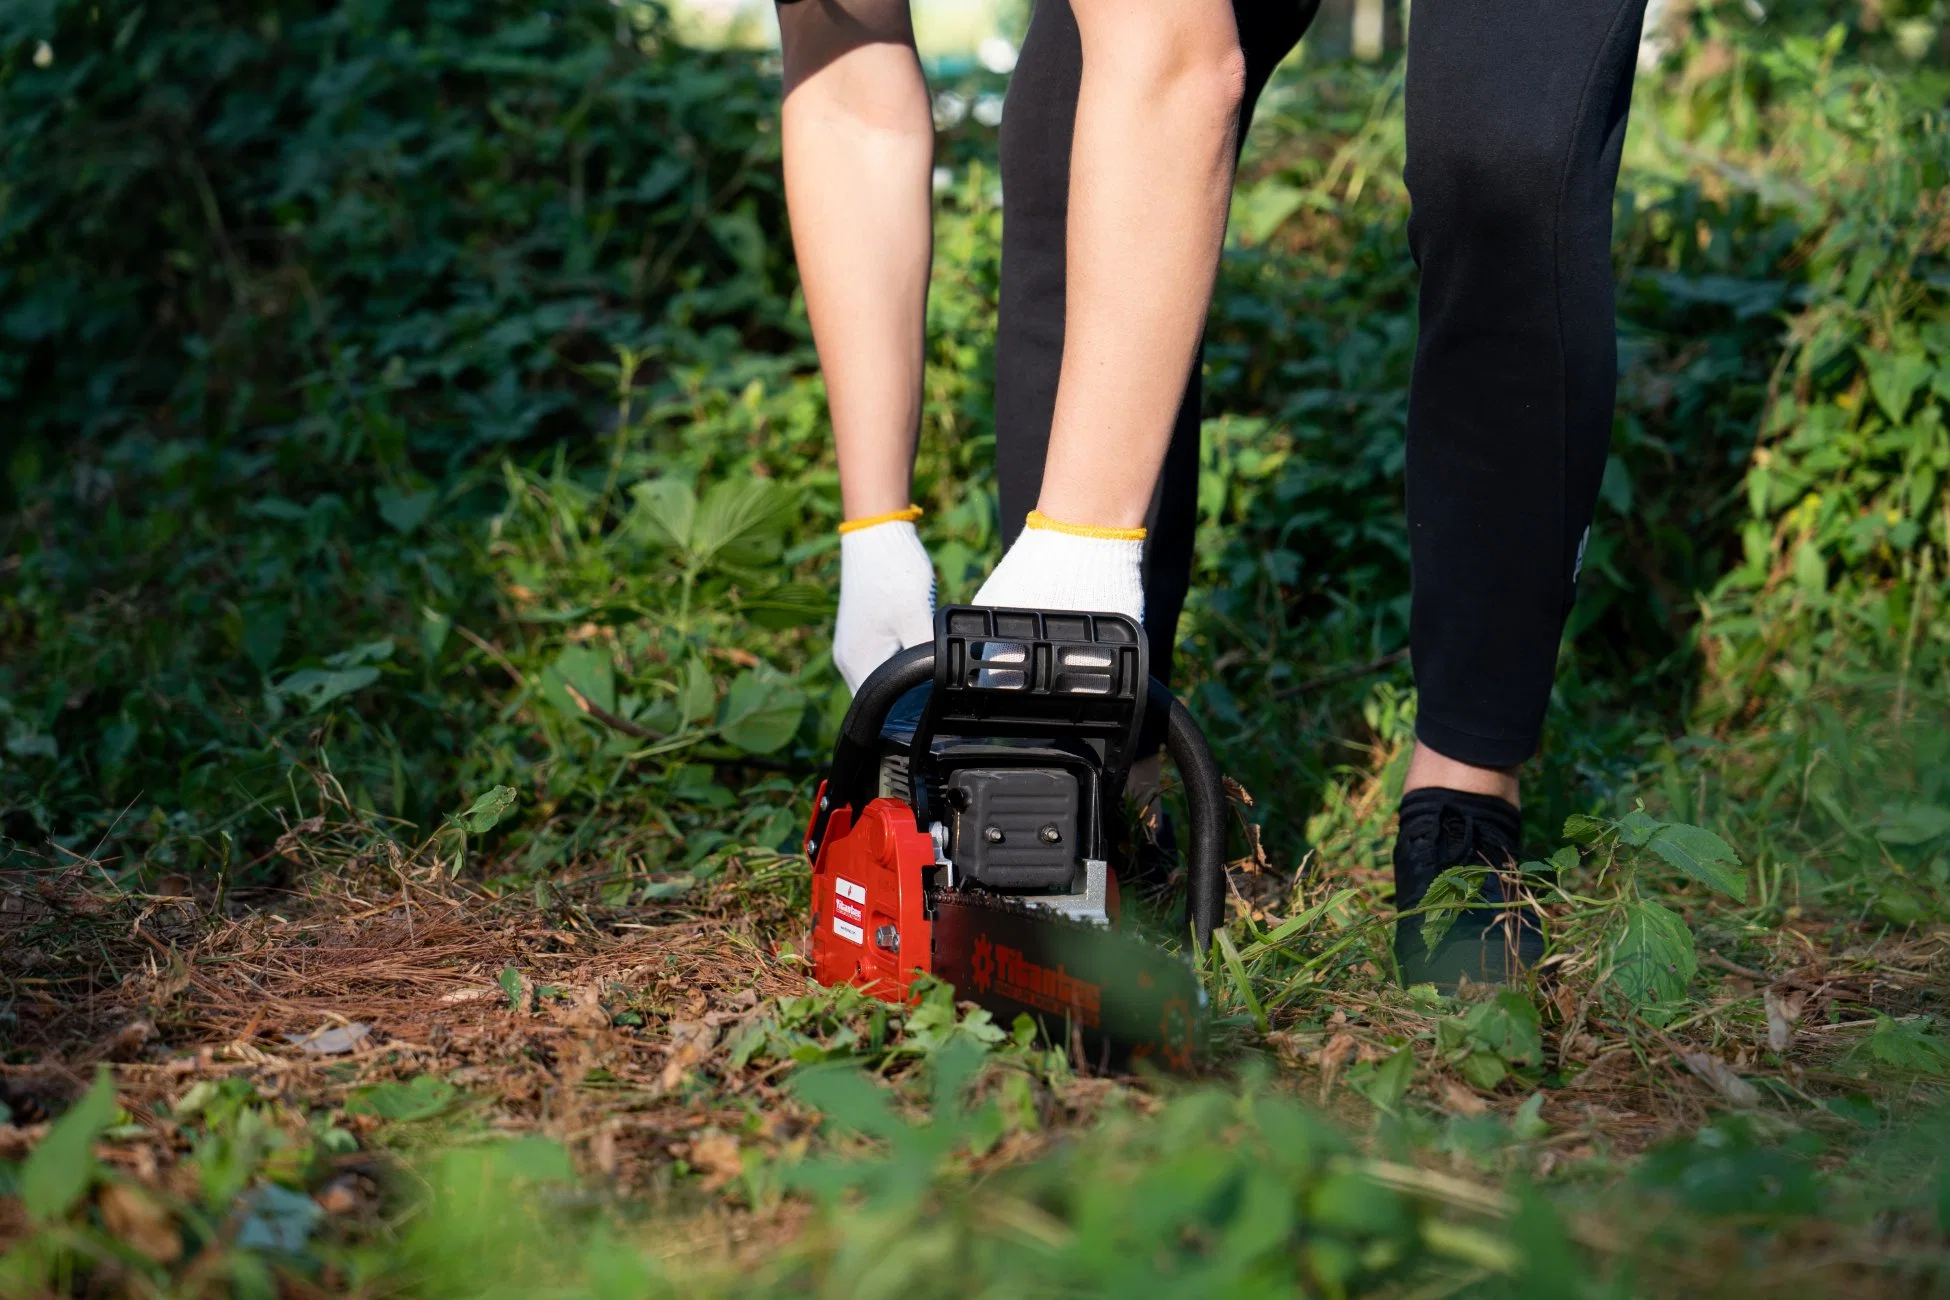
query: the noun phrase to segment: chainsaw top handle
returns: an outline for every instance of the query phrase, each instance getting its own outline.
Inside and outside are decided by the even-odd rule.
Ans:
[[[937,612],[935,644],[912,647],[889,659],[863,683],[846,714],[806,847],[816,857],[832,811],[845,805],[857,815],[877,790],[881,728],[901,698],[921,685],[933,685],[910,751],[924,762],[935,734],[1096,739],[1103,745],[1106,786],[1112,793],[1123,787],[1146,708],[1164,711],[1167,749],[1185,785],[1191,821],[1187,900],[1196,948],[1202,956],[1222,918],[1225,893],[1225,796],[1221,774],[1202,733],[1183,704],[1161,683],[1148,677],[1144,636],[1135,622],[1120,615],[1063,613],[950,605]]]

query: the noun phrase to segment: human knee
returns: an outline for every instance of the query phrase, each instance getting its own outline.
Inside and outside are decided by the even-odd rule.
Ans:
[[[871,125],[900,129],[912,126],[911,102],[919,73],[907,0],[803,0],[779,7],[784,89],[788,98],[816,98],[829,111],[856,118]]]
[[[1458,238],[1490,232],[1502,240],[1549,236],[1562,189],[1569,144],[1563,129],[1545,119],[1517,114],[1490,121],[1465,112],[1411,133],[1406,177],[1418,225],[1430,232]]]
[[[1086,75],[1100,69],[1148,100],[1173,102],[1185,112],[1225,119],[1236,116],[1244,100],[1246,66],[1230,4],[1220,0],[1174,0],[1170,3],[1133,5],[1127,0],[1071,0],[1081,37]]]

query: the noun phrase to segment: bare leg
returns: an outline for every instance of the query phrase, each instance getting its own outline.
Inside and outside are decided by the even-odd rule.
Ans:
[[[1444,756],[1418,740],[1415,746],[1403,788],[1404,794],[1419,789],[1432,787],[1494,796],[1520,807],[1519,790],[1519,767],[1498,768],[1475,766]]]
[[[1056,520],[1117,528],[1143,525],[1207,314],[1227,216],[1245,71],[1231,0],[1072,0],[1083,54],[1072,149],[1067,247],[1068,281],[1062,366],[1038,509]]]
[[[907,0],[802,0],[779,6],[786,94],[782,116],[785,185],[796,256],[827,390],[839,462],[843,511],[849,519],[881,515],[907,507],[921,405],[926,299],[931,258],[931,188],[933,129],[930,99],[914,44]]]

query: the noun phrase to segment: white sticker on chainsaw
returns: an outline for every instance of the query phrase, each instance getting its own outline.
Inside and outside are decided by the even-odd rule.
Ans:
[[[866,901],[866,890],[856,883],[842,877],[835,877],[835,889],[840,896],[862,904]]]
[[[841,937],[857,945],[864,945],[864,931],[858,926],[836,916],[833,921],[833,931]]]

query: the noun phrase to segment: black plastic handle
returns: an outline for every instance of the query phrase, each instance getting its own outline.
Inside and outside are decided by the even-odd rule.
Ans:
[[[865,681],[851,703],[840,730],[821,803],[806,842],[808,858],[816,858],[832,812],[843,805],[857,814],[870,799],[878,781],[878,746],[882,726],[898,701],[909,691],[934,680],[935,647],[928,643],[904,650],[882,664]]]
[[[1149,707],[1165,713],[1168,717],[1166,748],[1184,783],[1191,820],[1191,843],[1188,861],[1187,900],[1195,947],[1201,959],[1209,949],[1214,931],[1222,924],[1226,892],[1226,800],[1223,778],[1205,738],[1184,704],[1160,681],[1149,680]]]

